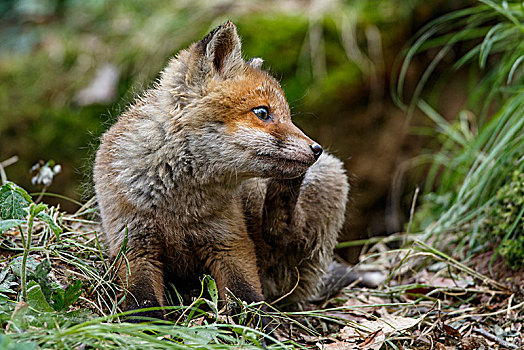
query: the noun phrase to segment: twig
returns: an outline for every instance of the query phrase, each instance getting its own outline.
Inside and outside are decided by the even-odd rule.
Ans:
[[[508,320],[510,317],[511,305],[514,297],[515,295],[516,294],[512,294],[509,299],[508,301],[508,305],[506,317]]]
[[[300,274],[298,269],[295,265],[295,269],[297,273],[297,279],[296,283],[292,289],[290,291],[274,301],[269,304],[272,305],[273,305],[277,303],[293,293],[294,291],[298,286],[300,279]]]
[[[505,313],[511,311],[509,310],[514,310],[519,308],[524,307],[524,302],[521,302],[521,303],[505,309],[490,313],[482,314],[471,314],[460,316],[452,320],[456,322],[461,319],[472,317],[479,316],[483,317],[492,316]]]
[[[201,296],[202,298],[202,292],[201,295],[197,298],[186,308],[185,308],[181,314],[175,322],[176,325],[178,325],[181,320],[188,310],[189,310],[194,306],[198,303],[196,302],[200,302],[202,301]]]
[[[459,262],[455,259],[417,239],[416,244],[421,246],[428,251],[439,257],[452,264],[457,268],[465,272],[494,287],[502,291],[506,291],[509,295],[509,291],[508,287],[490,278],[479,273],[473,269]]]
[[[4,169],[3,163],[0,162],[0,173],[1,185],[5,185],[7,182],[7,177],[5,172]]]
[[[6,184],[7,180],[7,177],[3,167],[1,163],[0,164],[0,173],[1,185],[2,185]]]
[[[13,156],[1,162],[0,163],[1,166],[5,168],[15,163],[19,160],[18,156]]]
[[[494,341],[498,343],[504,347],[512,349],[517,349],[519,348],[516,344],[510,343],[490,333],[483,329],[479,328],[473,328],[473,331],[478,333],[488,339]]]
[[[436,309],[438,313],[438,318],[441,323],[440,317],[441,319],[441,301],[437,300],[433,305],[426,313],[423,317],[424,318],[436,308]],[[417,340],[421,340],[422,338],[432,332],[434,328],[438,325],[439,322],[433,322],[429,328],[430,329],[423,330],[417,338]],[[428,338],[431,340],[432,336]]]
[[[47,186],[44,186],[42,189],[42,190],[39,195],[39,196],[35,201],[35,203],[39,203],[42,199],[47,189]]]
[[[0,175],[1,183],[2,185],[6,184],[7,180],[7,176],[5,172],[4,168],[17,162],[18,161],[18,157],[17,156],[13,156],[2,162],[0,162]]]
[[[405,237],[404,240],[404,245],[406,242],[406,237],[409,235],[411,227],[412,222],[414,215],[416,203],[420,189],[417,185],[413,198],[412,203],[412,205],[410,211],[410,215],[408,224]]]

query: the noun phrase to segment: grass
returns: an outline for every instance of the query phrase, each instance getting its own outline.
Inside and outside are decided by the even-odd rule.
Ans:
[[[497,193],[502,187],[511,183],[514,171],[522,172],[524,168],[524,117],[524,92],[522,63],[524,59],[524,21],[522,4],[514,2],[481,0],[477,5],[445,15],[426,25],[417,35],[405,53],[401,64],[395,95],[398,103],[406,108],[409,117],[417,108],[431,119],[442,145],[438,151],[428,157],[431,161],[426,177],[424,191],[425,195],[417,217],[418,229],[424,231],[426,240],[450,242],[442,237],[456,237],[454,247],[456,252],[467,252],[468,255],[489,247],[496,250],[524,234],[522,227],[522,213],[506,218],[500,218],[499,225],[506,225],[505,220],[511,220],[504,234],[493,237],[493,232],[497,230],[490,218],[505,205],[519,206],[519,194],[505,198],[505,204],[497,200]],[[439,114],[434,96],[425,92],[430,83],[435,84],[434,71],[452,52],[455,56],[449,70],[457,72],[469,65],[468,100],[459,115],[450,119]],[[426,53],[429,49],[437,52],[419,79],[409,106],[402,104],[406,72],[418,54]],[[524,261],[524,253],[516,260]]]
[[[425,348],[432,342],[460,345],[470,341],[484,341],[496,348],[503,345],[512,349],[524,341],[511,331],[524,313],[524,303],[520,294],[512,291],[509,286],[485,275],[421,241],[422,234],[401,234],[367,243],[373,245],[361,258],[360,268],[373,268],[388,272],[384,282],[376,291],[350,286],[334,297],[315,304],[307,303],[288,309],[269,305],[268,314],[278,326],[275,332],[267,335],[251,322],[250,315],[258,310],[259,304],[248,305],[240,300],[229,300],[240,308],[234,320],[226,307],[220,307],[214,281],[208,276],[203,276],[201,292],[190,305],[178,305],[175,291],[171,294],[172,306],[167,308],[168,320],[144,319],[142,323],[126,323],[126,314],[120,308],[125,291],[116,276],[119,263],[125,263],[125,249],[121,258],[109,263],[98,239],[98,223],[90,219],[96,211],[91,200],[75,213],[69,214],[43,204],[36,204],[15,184],[5,183],[1,191],[9,190],[10,197],[3,196],[0,205],[1,220],[0,297],[0,345],[7,349],[75,349],[82,348],[113,349],[121,348],[138,349],[196,348],[200,349],[259,348],[264,343],[271,348],[308,348],[315,346],[361,349],[364,343],[377,349]],[[386,245],[401,240],[406,241],[406,248],[390,250]],[[21,280],[22,270],[26,273],[28,283],[26,293]],[[491,329],[503,326],[510,329],[498,335]],[[31,216],[33,220],[32,235],[28,235]],[[512,315],[510,319],[503,319],[503,315]],[[11,203],[8,212],[6,202]]]
[[[154,321],[144,324],[120,323],[125,315],[120,308],[123,292],[116,278],[117,265],[125,260],[117,260],[111,264],[106,259],[96,233],[98,223],[87,218],[94,210],[89,203],[74,214],[67,214],[43,204],[35,204],[24,190],[12,183],[7,183],[2,186],[2,200],[2,216],[0,226],[3,233],[0,290],[2,294],[0,318],[6,334],[2,341],[32,342],[42,348],[75,348],[81,345],[106,348],[120,348],[124,344],[129,348],[138,348],[147,343],[149,348],[197,347],[204,348],[224,348],[232,346],[258,347],[262,338],[271,338],[255,328],[240,324],[232,326],[220,320],[226,310],[217,310],[217,297],[205,299],[202,295],[189,307],[173,307],[171,311],[184,310],[175,323]],[[215,313],[201,311],[196,307],[201,304],[214,305]],[[211,292],[214,281],[204,278],[203,285]],[[242,307],[245,313],[256,305]]]
[[[371,268],[386,273],[384,283],[374,290],[350,286],[334,297],[316,304],[306,303],[290,309],[270,305],[268,314],[279,326],[270,336],[262,332],[250,316],[260,305],[249,305],[233,298],[231,302],[238,306],[238,313],[234,319],[217,298],[215,281],[203,275],[201,292],[190,305],[178,305],[175,291],[171,293],[172,307],[167,308],[172,315],[168,320],[145,320],[141,323],[129,323],[121,307],[126,292],[116,274],[119,264],[126,264],[124,248],[116,261],[108,261],[98,237],[99,228],[93,199],[82,205],[76,213],[65,213],[58,208],[38,203],[20,187],[8,181],[1,165],[0,214],[0,324],[0,347],[10,349],[60,348],[134,349],[195,348],[201,349],[258,348],[264,344],[274,348],[423,349],[430,347],[495,348],[516,349],[524,345],[521,331],[524,305],[519,274],[511,275],[496,262],[497,252],[520,259],[519,250],[510,250],[522,235],[522,192],[524,111],[521,66],[524,61],[522,39],[522,8],[516,3],[482,1],[479,5],[446,15],[423,28],[408,50],[401,65],[397,97],[401,100],[405,74],[418,53],[439,48],[434,59],[423,74],[408,110],[408,114],[418,109],[427,115],[438,131],[442,146],[438,153],[422,156],[431,160],[422,203],[410,220],[409,232],[387,237],[347,243],[339,246],[367,245],[358,268]],[[456,69],[475,63],[471,80],[472,92],[466,109],[452,122],[440,114],[425,86],[431,83],[433,70],[459,44],[469,49],[453,62]],[[498,240],[494,255],[475,255],[491,243],[494,232]],[[494,275],[481,268],[491,262]],[[398,242],[404,242],[400,249],[390,249]],[[318,68],[323,64],[311,61]]]

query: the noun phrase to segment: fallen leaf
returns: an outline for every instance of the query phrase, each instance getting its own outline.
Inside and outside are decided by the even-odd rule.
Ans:
[[[328,344],[325,344],[317,343],[318,348],[322,350],[361,350],[358,346],[353,343],[343,342],[344,341],[340,341],[332,343]]]
[[[461,338],[461,336],[460,332],[452,327],[447,325],[443,323],[443,328],[445,332],[449,335],[457,338]]]
[[[362,349],[368,349],[379,350],[384,342],[385,340],[385,336],[383,331],[381,330],[377,330],[379,331],[374,332],[367,337],[364,341],[364,342],[358,345]]]
[[[423,317],[417,319],[398,316],[389,315],[373,321],[364,321],[358,324],[358,328],[346,326],[341,331],[341,338],[345,340],[357,337],[362,338],[362,335],[366,333],[375,332],[382,330],[385,336],[388,336],[394,333],[409,329],[418,324],[423,318]]]
[[[343,307],[347,307],[344,311],[351,313],[354,313],[358,315],[367,314],[371,314],[377,312],[383,315],[385,311],[383,306],[379,306],[387,303],[381,298],[370,295],[367,296],[363,296],[359,298],[351,298],[346,301],[343,305]]]
[[[463,350],[478,350],[486,347],[487,345],[483,338],[477,337],[473,337],[469,336],[471,337],[466,337],[462,339],[460,344]]]
[[[417,283],[430,285],[431,287],[440,288],[465,288],[472,284],[473,284],[473,279],[469,276],[453,278],[437,276],[433,273],[431,273],[427,270],[423,270],[417,275],[416,279]]]
[[[422,295],[426,295],[433,291],[436,288],[424,287],[418,287],[420,288],[415,288],[407,289],[405,292],[407,298],[411,300],[413,300],[417,299]]]
[[[356,312],[355,313],[350,310],[346,310],[340,311],[336,311],[330,312],[326,312],[325,315],[329,316],[334,318],[341,319],[348,321],[353,321],[351,322],[359,323],[364,320],[366,320],[368,316],[362,313]]]

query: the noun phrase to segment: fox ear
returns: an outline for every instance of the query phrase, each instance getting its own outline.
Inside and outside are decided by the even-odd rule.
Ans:
[[[212,65],[215,72],[225,78],[230,77],[242,67],[244,62],[241,56],[241,42],[234,24],[230,20],[212,31],[198,43],[206,58]]]

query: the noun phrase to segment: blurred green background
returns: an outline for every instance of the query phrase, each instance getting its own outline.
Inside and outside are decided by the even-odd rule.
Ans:
[[[341,240],[360,238],[399,230],[409,209],[414,182],[408,178],[402,186],[402,162],[412,157],[428,144],[424,137],[410,135],[405,113],[394,105],[390,96],[390,78],[397,57],[410,38],[423,24],[457,7],[456,2],[443,0],[429,2],[420,0],[288,1],[181,1],[19,0],[0,2],[0,161],[16,155],[20,160],[6,168],[7,178],[35,192],[41,189],[31,185],[30,167],[38,161],[52,159],[63,167],[49,190],[82,201],[92,195],[91,168],[99,137],[132,99],[153,82],[171,56],[205,35],[211,28],[229,19],[237,25],[242,39],[245,58],[262,57],[265,61],[264,67],[280,79],[291,106],[294,120],[305,132],[343,160],[352,178],[353,192],[348,221]],[[442,95],[441,111],[454,115],[464,98],[460,83]],[[407,91],[419,73],[415,60],[407,74]],[[61,207],[73,211],[76,205],[60,200]],[[425,122],[415,115],[412,125]],[[354,252],[348,251],[345,257],[353,261]]]

